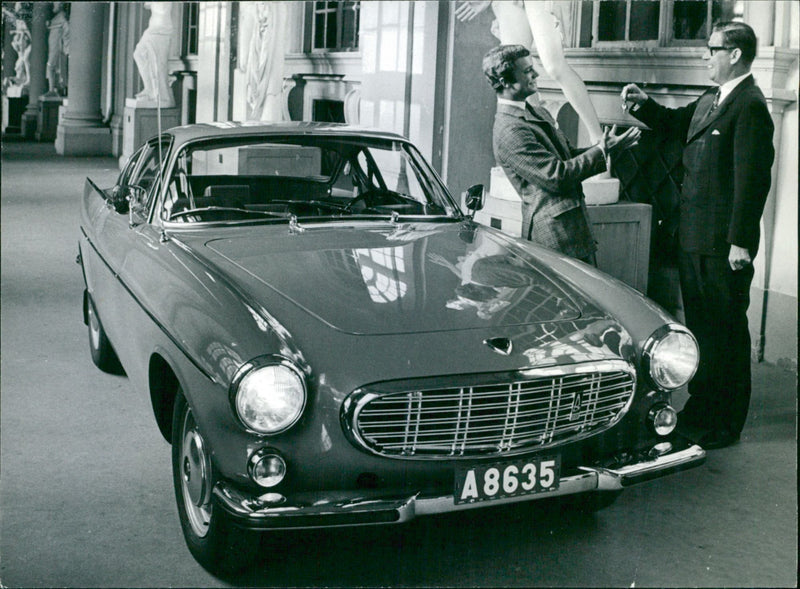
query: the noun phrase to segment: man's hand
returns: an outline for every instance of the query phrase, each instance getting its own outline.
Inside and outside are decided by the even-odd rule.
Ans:
[[[637,127],[631,127],[619,135],[616,136],[617,126],[613,125],[610,130],[607,126],[604,130],[603,137],[601,141],[601,146],[604,152],[608,155],[626,150],[638,144],[638,141],[641,135],[641,130]]]
[[[752,262],[748,249],[731,244],[729,256],[729,265],[733,271],[738,271],[748,266]]]
[[[628,110],[630,107],[629,102],[630,102],[637,106],[640,106],[647,101],[648,95],[635,84],[628,84],[621,90],[621,95],[623,110]]]
[[[459,21],[464,22],[474,19],[478,14],[482,12],[491,5],[491,0],[483,1],[476,1],[466,0],[461,2],[454,12]]]

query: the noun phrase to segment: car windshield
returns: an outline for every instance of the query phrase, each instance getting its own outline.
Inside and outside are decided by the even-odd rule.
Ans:
[[[287,222],[295,219],[299,222],[330,221],[345,219],[392,219],[426,217],[460,218],[460,213],[435,174],[416,150],[405,142],[389,139],[312,135],[298,136],[294,135],[194,142],[184,147],[175,160],[165,196],[160,206],[160,216],[163,221],[173,223],[237,223],[257,221]]]

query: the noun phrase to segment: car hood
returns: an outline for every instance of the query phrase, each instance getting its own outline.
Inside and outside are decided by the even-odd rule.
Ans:
[[[238,227],[234,236],[229,230],[214,237],[184,239],[193,250],[255,300],[275,313],[275,293],[332,328],[348,333],[368,335],[431,332],[575,320],[589,303],[528,251],[499,233],[470,223],[346,224],[309,225],[303,232],[291,232],[284,226]]]

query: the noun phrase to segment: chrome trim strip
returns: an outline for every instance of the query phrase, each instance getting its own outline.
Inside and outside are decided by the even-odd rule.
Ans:
[[[418,494],[398,497],[351,497],[340,493],[338,498],[317,496],[294,502],[285,500],[281,495],[267,493],[261,496],[250,496],[238,491],[224,481],[217,482],[212,493],[216,503],[245,526],[264,529],[337,527],[343,526],[399,523],[409,521],[417,516],[437,514],[501,505],[594,491],[603,492],[614,491],[680,470],[699,466],[705,461],[706,453],[700,446],[693,445],[683,450],[617,469],[594,467],[579,467],[581,473],[560,478],[559,489],[552,492],[498,499],[475,503],[455,504],[453,496],[422,497]],[[273,495],[281,500],[272,500]]]

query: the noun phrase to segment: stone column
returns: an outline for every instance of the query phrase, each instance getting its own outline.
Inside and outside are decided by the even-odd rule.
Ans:
[[[70,18],[70,47],[68,93],[68,99],[64,114],[58,126],[55,144],[57,153],[64,155],[111,155],[111,133],[109,128],[103,125],[101,108],[102,90],[103,44],[103,34],[107,2],[73,2]]]
[[[46,72],[47,54],[47,22],[51,13],[50,2],[35,2],[33,8],[31,27],[30,80],[28,104],[22,118],[22,135],[27,139],[33,139],[36,131],[40,96],[46,92],[47,88]]]

